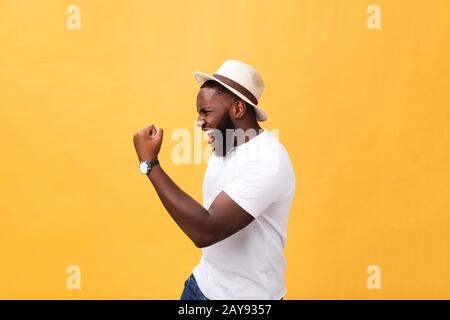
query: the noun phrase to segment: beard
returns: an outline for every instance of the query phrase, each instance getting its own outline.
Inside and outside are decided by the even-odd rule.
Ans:
[[[224,157],[231,148],[234,147],[234,133],[235,127],[228,113],[225,113],[218,125],[216,129],[215,139],[214,144],[213,151],[215,155],[220,157]]]

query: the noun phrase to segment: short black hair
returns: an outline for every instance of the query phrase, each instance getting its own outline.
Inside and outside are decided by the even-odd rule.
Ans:
[[[239,97],[227,88],[218,82],[213,80],[207,80],[206,83],[205,81],[201,87],[202,88],[211,88],[216,89],[216,93],[219,94],[225,94],[231,96],[235,99],[240,99]]]
[[[252,114],[256,116],[255,112],[255,108],[249,103],[248,103],[239,97],[227,88],[218,82],[213,80],[208,80],[202,84],[200,88],[212,88],[216,90],[216,94],[224,94],[228,95],[232,97],[236,100],[238,99],[243,101],[246,105]]]

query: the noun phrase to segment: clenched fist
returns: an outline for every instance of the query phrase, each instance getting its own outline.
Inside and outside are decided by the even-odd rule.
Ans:
[[[161,146],[163,138],[163,129],[157,128],[152,124],[144,128],[139,131],[134,135],[133,140],[136,152],[140,161],[144,161],[153,160],[157,159]]]

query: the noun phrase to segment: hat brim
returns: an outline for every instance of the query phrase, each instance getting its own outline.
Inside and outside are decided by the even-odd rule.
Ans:
[[[241,93],[228,85],[208,74],[197,71],[193,73],[196,80],[200,85],[200,86],[204,84],[206,81],[211,80],[218,82],[236,95],[243,100],[251,105],[255,108],[256,118],[256,120],[262,122],[267,120],[267,116],[265,112],[263,111],[261,107],[259,107],[254,104],[246,97]]]

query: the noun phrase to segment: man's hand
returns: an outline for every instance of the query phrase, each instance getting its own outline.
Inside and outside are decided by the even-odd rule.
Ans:
[[[161,146],[163,138],[163,129],[157,128],[153,124],[144,128],[139,131],[134,135],[133,140],[136,152],[140,161],[145,161],[157,159]]]

